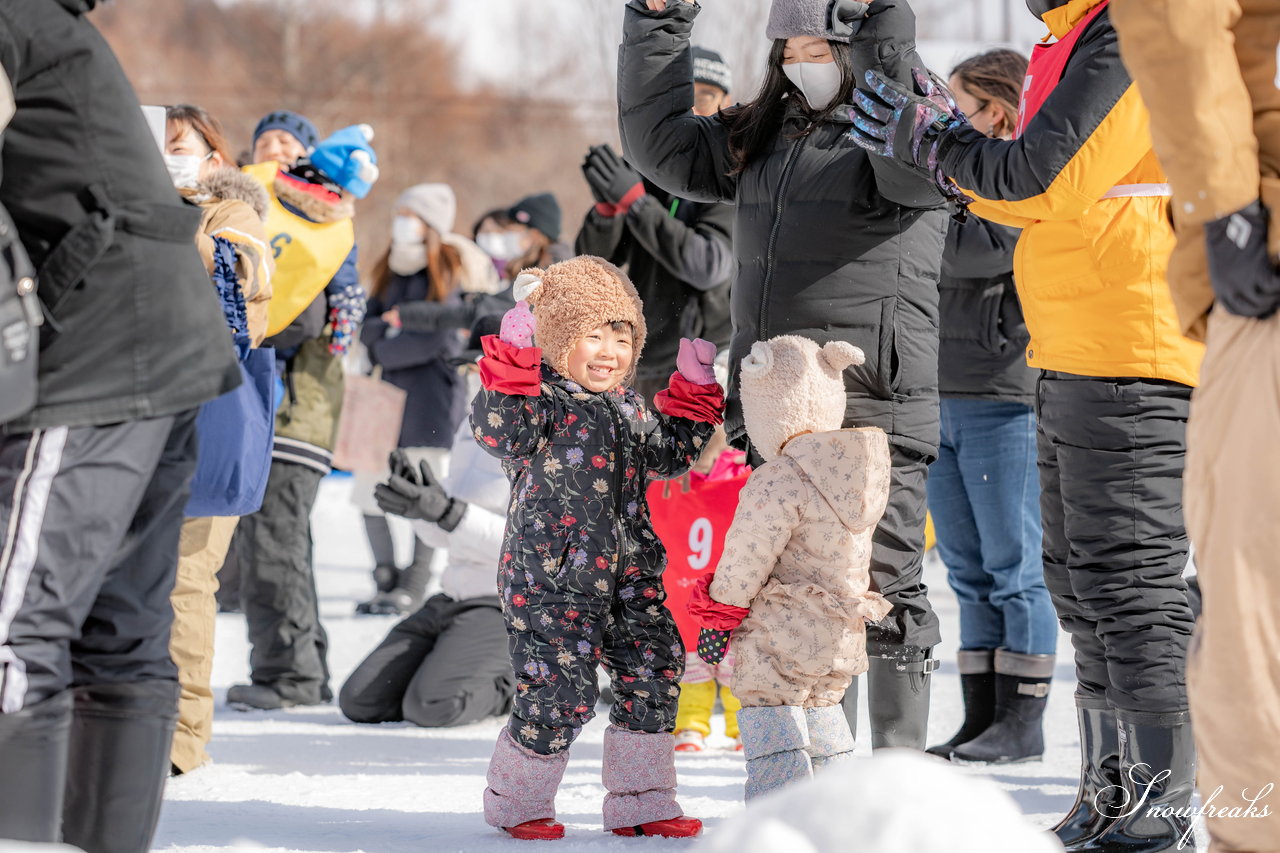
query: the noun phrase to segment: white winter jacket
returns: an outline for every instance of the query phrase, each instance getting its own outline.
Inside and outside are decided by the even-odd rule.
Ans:
[[[448,496],[469,504],[455,531],[447,532],[431,521],[415,520],[413,526],[416,534],[428,545],[447,550],[447,564],[441,579],[442,592],[455,600],[498,596],[497,577],[510,493],[510,485],[496,458],[483,451],[472,436],[468,421],[464,418],[454,436],[448,474],[442,483]]]

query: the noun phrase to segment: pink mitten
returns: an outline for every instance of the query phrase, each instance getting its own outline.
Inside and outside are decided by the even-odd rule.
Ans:
[[[536,325],[535,319],[526,301],[520,301],[511,309],[506,312],[502,318],[499,337],[504,342],[519,348],[531,346]]]
[[[678,371],[683,378],[696,385],[715,385],[716,381],[712,365],[718,352],[714,343],[700,338],[692,340],[681,338],[676,362]]]

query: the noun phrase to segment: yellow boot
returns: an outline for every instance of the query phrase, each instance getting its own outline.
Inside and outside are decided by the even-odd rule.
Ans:
[[[681,683],[675,730],[676,745],[674,749],[678,752],[701,752],[705,747],[705,738],[710,732],[710,719],[716,698],[716,682],[712,680],[698,683]]]
[[[737,715],[742,706],[740,702],[730,691],[729,685],[723,683],[720,687],[720,699],[724,710],[726,735],[734,741],[734,751],[741,751],[743,747],[739,735],[739,729]]]

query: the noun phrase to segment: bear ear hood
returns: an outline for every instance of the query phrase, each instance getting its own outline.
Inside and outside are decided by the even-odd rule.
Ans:
[[[824,345],[819,354],[819,359],[828,369],[831,375],[838,375],[849,367],[862,365],[865,361],[865,353],[859,348],[845,341],[832,341]]]
[[[528,302],[532,305],[536,302],[535,295],[543,286],[544,271],[537,268],[530,268],[521,272],[514,281],[512,288],[513,297],[517,302],[524,301]]]

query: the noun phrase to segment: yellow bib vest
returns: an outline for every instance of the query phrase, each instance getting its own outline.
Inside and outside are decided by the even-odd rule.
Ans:
[[[316,298],[339,271],[355,244],[354,225],[350,219],[327,223],[313,222],[286,209],[277,196],[274,184],[280,167],[274,161],[244,167],[244,171],[263,185],[271,201],[265,228],[275,261],[275,271],[272,281],[273,291],[268,310],[267,336],[275,335],[287,328]]]

